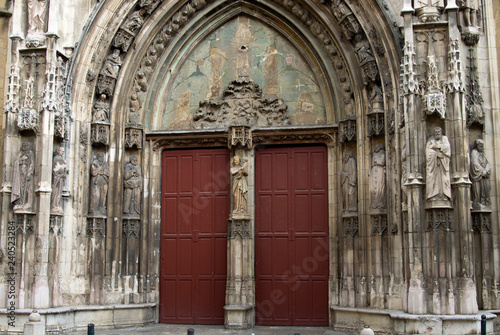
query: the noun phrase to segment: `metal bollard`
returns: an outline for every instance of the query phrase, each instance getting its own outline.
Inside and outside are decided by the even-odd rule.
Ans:
[[[194,329],[190,328],[187,330],[187,335],[194,335],[195,333],[194,334]]]
[[[486,315],[482,314],[484,315],[481,315],[481,335],[485,335],[487,334],[486,331]]]
[[[88,326],[87,335],[92,335],[96,334],[94,332],[94,324],[88,324]]]

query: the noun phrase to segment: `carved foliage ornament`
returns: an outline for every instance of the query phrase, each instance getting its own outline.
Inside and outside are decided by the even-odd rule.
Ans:
[[[197,129],[203,129],[224,128],[230,125],[259,126],[282,126],[290,124],[287,107],[283,100],[279,99],[269,100],[262,97],[262,91],[259,85],[248,79],[238,79],[230,83],[224,92],[222,99],[218,99],[206,100],[200,103],[200,107],[197,113],[193,116],[194,126]]]

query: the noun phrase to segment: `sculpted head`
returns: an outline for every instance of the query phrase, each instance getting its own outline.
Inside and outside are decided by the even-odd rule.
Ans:
[[[484,141],[481,139],[476,139],[474,142],[474,146],[479,152],[483,152],[484,150]]]
[[[442,137],[442,131],[441,127],[435,127],[433,131],[434,137],[436,140],[440,140]]]

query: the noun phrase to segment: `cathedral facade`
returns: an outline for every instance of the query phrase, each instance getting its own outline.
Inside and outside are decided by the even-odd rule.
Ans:
[[[491,0],[8,0],[0,12],[1,33],[0,61],[5,61],[0,239],[0,333],[20,332],[33,309],[39,312],[48,334],[86,327],[89,322],[99,327],[130,326],[156,322],[182,324],[219,324],[232,329],[245,329],[256,325],[289,326],[329,326],[336,330],[357,333],[367,324],[379,334],[478,334],[481,315],[485,315],[489,333],[493,332],[500,309],[500,198],[496,173],[500,160],[497,124],[500,106],[499,53],[500,4]]]

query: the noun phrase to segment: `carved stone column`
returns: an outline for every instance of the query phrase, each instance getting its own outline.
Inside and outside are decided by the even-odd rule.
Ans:
[[[55,97],[55,86],[48,79],[45,84],[44,95],[45,100],[42,104],[43,109],[41,114],[40,127],[40,133],[37,137],[37,162],[40,162],[38,184],[35,191],[38,195],[38,210],[37,241],[40,241],[39,250],[41,257],[39,266],[35,270],[35,276],[33,290],[33,307],[38,308],[46,308],[50,306],[49,278],[51,275],[48,268],[49,258],[49,236],[51,196],[52,162],[54,127],[54,114],[50,104],[45,102],[51,97]],[[50,34],[46,36],[47,45],[46,62],[47,78],[54,77],[57,63],[56,52],[56,43],[58,36]]]
[[[448,97],[450,118],[447,127],[451,135],[452,159],[451,163],[452,179],[452,185],[454,197],[453,201],[456,226],[454,234],[454,239],[450,240],[450,246],[460,244],[456,259],[451,261],[455,263],[456,273],[451,273],[450,281],[456,282],[456,314],[473,314],[478,312],[478,308],[473,259],[473,241],[472,222],[469,209],[471,200],[470,195],[471,183],[469,179],[469,151],[466,106],[462,78],[462,72],[459,53],[459,46],[460,34],[457,21],[458,9],[451,1],[446,9],[449,25],[449,38],[450,42],[448,59],[449,67]],[[449,306],[450,315],[455,306]]]
[[[248,201],[254,198],[249,196],[249,180],[248,175],[253,175],[254,163],[248,161],[252,155],[250,149],[252,145],[251,130],[245,126],[230,127],[228,141],[229,146],[232,150],[230,171],[231,177],[231,213],[228,220],[228,254],[225,314],[225,328],[243,329],[251,327],[254,321],[254,311],[253,307],[255,303],[254,286],[254,277],[253,222],[251,213],[253,209],[253,202]]]
[[[401,77],[402,93],[401,99],[404,124],[404,131],[407,155],[406,161],[408,174],[405,184],[408,188],[407,200],[408,210],[408,245],[409,271],[408,278],[409,282],[407,312],[415,314],[427,314],[427,292],[424,280],[422,252],[423,248],[422,223],[424,216],[424,188],[422,167],[425,166],[418,140],[425,138],[425,130],[416,107],[418,99],[419,87],[416,72],[416,57],[413,26],[412,22],[414,11],[410,1],[406,1],[402,13],[404,20],[405,43]]]

